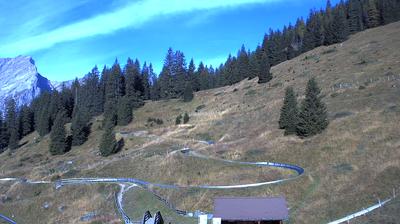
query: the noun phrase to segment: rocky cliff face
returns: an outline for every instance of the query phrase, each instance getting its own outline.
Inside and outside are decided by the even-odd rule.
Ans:
[[[4,107],[5,103],[8,98],[12,97],[16,100],[17,106],[21,106],[25,104],[28,104],[43,91],[49,91],[53,89],[51,82],[46,78],[40,75],[37,71],[34,60],[29,56],[19,56],[15,58],[0,58],[0,110],[4,111]]]

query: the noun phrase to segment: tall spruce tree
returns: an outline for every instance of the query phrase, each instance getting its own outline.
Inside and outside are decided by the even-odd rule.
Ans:
[[[367,22],[368,28],[373,28],[379,26],[381,23],[381,18],[379,10],[377,9],[377,5],[375,0],[367,0],[366,10],[367,14]]]
[[[326,105],[322,102],[322,98],[320,95],[321,91],[317,84],[316,80],[313,78],[308,81],[305,96],[305,98],[300,107],[299,120],[297,124],[297,135],[303,137],[307,137],[315,135],[321,133],[325,129],[326,129],[329,123],[327,115],[327,110]]]
[[[157,75],[154,72],[152,66],[152,64],[150,64],[149,67],[149,71],[151,84],[150,89],[150,99],[153,100],[158,100],[160,97],[160,91],[158,79]]]
[[[315,11],[311,11],[309,16],[307,20],[305,33],[304,34],[303,47],[303,52],[306,52],[315,48],[316,47],[320,46],[323,42],[323,25],[321,13]]]
[[[281,112],[279,122],[279,126],[281,129],[285,129],[285,130],[284,134],[287,135],[296,134],[296,131],[298,119],[298,111],[297,100],[296,95],[292,87],[288,87],[286,90],[283,106],[282,105]]]
[[[115,125],[117,121],[117,110],[118,100],[124,95],[125,91],[125,83],[120,66],[117,60],[116,60],[109,73],[105,81],[106,81],[105,86],[105,95],[104,116],[104,120],[103,125],[105,125],[104,121],[109,121]]]
[[[150,99],[150,73],[149,66],[148,68],[146,61],[143,66],[142,72],[141,77],[142,75],[143,94],[143,99],[146,100]]]
[[[50,134],[50,139],[49,150],[52,155],[61,155],[68,151],[69,147],[66,137],[65,125],[67,117],[66,113],[64,110],[60,110],[57,114]]]
[[[7,131],[9,136],[8,145],[10,149],[14,149],[18,148],[19,136],[19,129],[17,123],[17,118],[16,103],[14,99],[8,99],[6,103],[6,119]]]
[[[186,84],[186,85],[183,96],[183,100],[184,102],[188,102],[192,101],[193,97],[194,97],[193,92],[193,91],[192,87],[191,82],[188,81]]]
[[[22,106],[20,112],[20,119],[21,119],[20,123],[21,125],[20,130],[20,134],[21,136],[25,136],[31,133],[34,129],[34,114],[31,108],[25,105],[26,106]]]
[[[250,55],[249,62],[249,79],[253,79],[253,78],[257,77],[260,71],[260,64],[262,53],[262,51],[261,46],[257,46],[256,50]]]
[[[238,75],[238,81],[240,81],[249,77],[250,77],[250,71],[249,60],[249,56],[244,45],[243,44],[239,52],[238,53],[237,59],[238,59],[237,63]]]
[[[327,0],[327,2],[325,12],[323,19],[324,37],[324,44],[326,45],[330,45],[336,42],[334,42],[335,37],[334,36],[336,31],[335,31],[333,27],[334,19],[332,8],[330,0]]]
[[[348,5],[348,16],[349,32],[352,34],[364,30],[363,17],[363,13],[362,6],[360,0],[349,0]]]
[[[88,123],[90,119],[90,115],[88,110],[84,107],[76,107],[72,118],[71,130],[72,134],[72,145],[77,146],[81,145],[86,142],[90,133],[90,129]]]
[[[8,137],[7,130],[5,122],[3,118],[3,115],[1,111],[0,112],[0,152],[1,154],[8,145]]]
[[[144,91],[143,78],[140,72],[140,64],[137,58],[134,63],[133,59],[128,58],[128,60],[124,70],[125,70],[126,84],[126,95],[129,99],[131,108],[137,108],[143,105]]]
[[[185,58],[184,53],[180,51],[176,51],[175,53],[173,66],[174,84],[174,97],[181,97],[183,94],[185,89],[185,85],[187,78],[187,73],[186,62]]]
[[[272,74],[270,72],[270,66],[267,55],[264,52],[261,57],[260,66],[258,77],[259,77],[258,83],[265,83],[269,82],[272,78]]]
[[[391,23],[399,20],[400,18],[400,1],[398,0],[382,0],[378,2],[382,20],[382,23],[385,24]]]
[[[130,104],[131,103],[128,97],[124,96],[125,97],[120,98],[118,103],[117,114],[117,124],[121,126],[127,125],[131,122],[133,117],[132,114],[132,110]]]
[[[332,28],[334,32],[333,33],[332,38],[333,38],[331,42],[334,43],[339,43],[345,41],[347,38],[349,33],[348,30],[348,25],[346,11],[346,7],[342,1],[336,6],[336,7],[333,12],[333,19]]]
[[[102,156],[106,157],[117,152],[119,147],[118,148],[118,144],[115,138],[115,135],[113,131],[114,126],[112,123],[106,122],[105,129],[104,127],[104,132],[101,139],[99,147],[100,153]]]
[[[196,80],[195,72],[196,70],[196,66],[195,66],[193,58],[192,58],[189,63],[188,69],[187,72],[187,79],[186,81],[191,83],[193,90],[195,90],[195,87],[194,87],[196,83],[195,84]]]
[[[79,106],[87,108],[88,115],[91,116],[95,116],[100,115],[103,111],[103,105],[102,92],[100,86],[99,76],[99,72],[97,66],[95,66],[90,73],[87,74],[84,79],[84,83],[82,87],[79,92],[80,92],[81,101],[80,102]]]

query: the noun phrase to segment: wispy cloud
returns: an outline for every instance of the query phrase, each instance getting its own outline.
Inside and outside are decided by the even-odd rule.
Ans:
[[[119,30],[129,28],[137,28],[148,22],[164,16],[186,13],[202,10],[221,9],[237,7],[252,4],[271,2],[279,0],[189,0],[141,0],[136,2],[124,5],[115,11],[99,15],[51,30],[41,34],[26,37],[3,44],[0,48],[1,54],[6,55],[23,54],[49,48],[59,43],[77,40],[94,36],[110,34]]]

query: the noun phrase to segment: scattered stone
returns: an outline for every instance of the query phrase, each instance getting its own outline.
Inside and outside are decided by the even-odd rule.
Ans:
[[[348,89],[353,87],[353,84],[352,83],[344,82],[340,82],[342,83],[337,83],[333,85],[334,89]]]
[[[5,195],[0,195],[0,202],[5,203],[11,201],[11,198],[9,196]]]
[[[59,205],[61,206],[58,206],[58,211],[62,213],[63,212],[66,210],[67,206],[63,205]]]
[[[338,119],[346,117],[353,115],[354,115],[354,113],[349,111],[341,111],[343,112],[339,112],[334,115],[333,114],[333,119]]]
[[[95,212],[90,212],[84,215],[80,218],[80,221],[87,222],[92,220],[96,218],[97,216],[97,212],[93,211]]]
[[[45,203],[41,206],[45,209],[47,209],[52,205],[48,202],[43,202]]]

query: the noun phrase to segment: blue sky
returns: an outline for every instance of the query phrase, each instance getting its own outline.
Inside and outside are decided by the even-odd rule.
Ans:
[[[157,72],[161,69],[164,57],[169,47],[183,51],[188,61],[193,57],[197,65],[201,61],[216,66],[224,61],[229,53],[235,54],[242,44],[251,49],[261,42],[264,34],[270,28],[277,29],[290,22],[295,23],[296,18],[307,16],[311,8],[325,8],[326,0],[138,0],[134,1],[122,0],[57,0],[14,0],[12,1],[0,1],[0,57],[14,57],[18,55],[30,55],[35,59],[39,72],[51,80],[62,81],[84,76],[95,64],[101,67],[106,64],[111,65],[117,57],[121,64],[125,64],[127,57],[139,58],[141,62],[152,62]],[[332,0],[333,5],[338,0]]]

